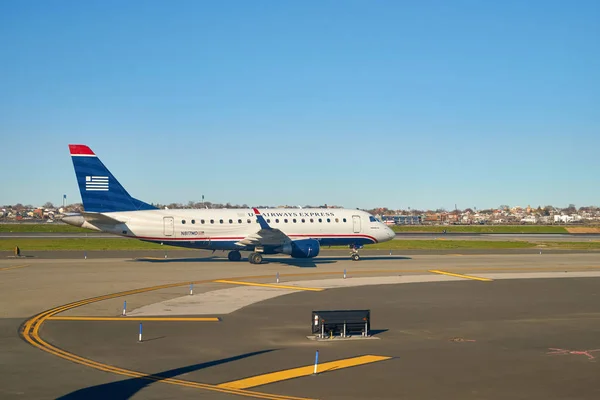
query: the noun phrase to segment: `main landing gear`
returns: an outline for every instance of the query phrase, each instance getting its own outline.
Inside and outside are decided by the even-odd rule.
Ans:
[[[250,253],[248,257],[248,261],[252,264],[261,264],[263,259],[262,254],[252,252],[254,253]]]
[[[229,261],[240,261],[241,259],[241,254],[239,251],[235,250],[234,251],[230,251],[228,254],[228,257]]]
[[[363,246],[357,247],[359,246],[350,245],[351,252],[351,256],[352,261],[358,261],[360,260],[359,249]]]

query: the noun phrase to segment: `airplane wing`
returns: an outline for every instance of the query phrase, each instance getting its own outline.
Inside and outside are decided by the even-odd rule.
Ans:
[[[243,246],[251,245],[256,246],[282,245],[291,242],[291,239],[284,233],[278,229],[270,227],[268,223],[260,213],[258,209],[252,208],[255,214],[261,228],[258,232],[249,235],[237,243],[238,245]]]
[[[81,212],[81,214],[85,220],[93,224],[95,223],[99,224],[108,225],[115,225],[120,224],[126,221],[121,221],[100,213],[90,212]]]

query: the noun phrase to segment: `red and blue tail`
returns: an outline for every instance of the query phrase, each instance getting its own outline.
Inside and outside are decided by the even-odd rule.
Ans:
[[[85,145],[74,144],[70,144],[69,147],[80,192],[83,203],[84,210],[87,212],[111,212],[145,210],[156,209],[156,207],[131,197],[111,173],[89,147]]]

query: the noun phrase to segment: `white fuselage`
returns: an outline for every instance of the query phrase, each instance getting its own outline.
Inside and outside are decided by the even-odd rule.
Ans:
[[[85,222],[82,226],[133,238],[176,246],[228,250],[252,250],[236,243],[257,232],[261,229],[252,209],[162,209],[158,210],[113,212],[102,214],[123,222],[116,225],[107,225]],[[341,245],[354,245],[358,246],[391,240],[395,235],[391,229],[368,213],[363,211],[344,209],[300,209],[278,208],[276,209],[262,209],[261,213],[271,228],[280,230],[293,240],[311,238],[319,240],[322,246]]]

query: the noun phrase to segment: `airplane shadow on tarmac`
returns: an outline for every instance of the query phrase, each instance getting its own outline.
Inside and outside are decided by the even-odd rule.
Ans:
[[[320,264],[329,264],[336,263],[340,261],[349,261],[348,257],[338,256],[340,257],[320,257],[309,259],[279,258],[264,258],[262,264],[278,263],[300,268],[315,268]],[[142,257],[127,261],[134,262],[165,263],[180,263],[223,262],[232,263],[226,258],[217,257],[201,258],[163,258],[146,258]],[[399,256],[361,256],[361,261],[394,260],[408,260],[412,259],[411,257]],[[239,262],[245,262],[248,260],[244,259]],[[360,260],[357,264],[360,265]]]
[[[72,392],[56,399],[63,400],[106,399],[129,399],[141,390],[154,383],[169,378],[174,378],[182,374],[196,371],[218,365],[278,350],[272,349],[243,354],[228,358],[188,366],[174,369],[138,378],[133,378],[115,382],[89,387]]]

